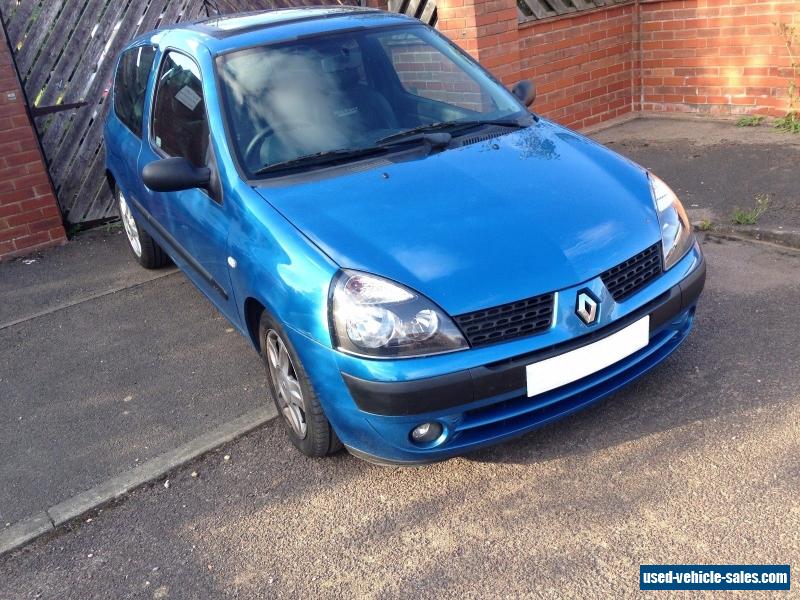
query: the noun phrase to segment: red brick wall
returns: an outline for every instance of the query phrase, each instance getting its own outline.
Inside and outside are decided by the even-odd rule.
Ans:
[[[438,29],[458,44],[505,83],[513,82],[519,70],[519,39],[516,3],[512,0],[437,0]]]
[[[507,85],[512,85],[521,79],[532,79],[537,85],[536,111],[563,124],[578,128],[583,128],[632,112],[634,102],[634,91],[636,10],[633,3],[618,5],[573,15],[519,24],[514,0],[443,0],[439,5],[439,28],[468,51]]]
[[[787,88],[791,74],[789,54],[774,22],[800,24],[800,0],[671,0],[642,2],[641,9],[642,68],[641,72],[643,111],[694,113],[717,115],[750,114],[783,115],[788,109]],[[795,52],[800,59],[800,47]]]
[[[386,48],[402,85],[409,91],[419,96],[469,109],[481,111],[489,110],[489,98],[484,98],[479,87],[454,64],[437,52],[432,52],[429,46],[407,40],[411,43],[393,45]]]
[[[634,34],[636,23],[635,6],[629,5],[615,6],[570,17],[520,26],[520,70],[518,78],[528,78],[536,82],[538,95],[535,105],[537,111],[561,123],[580,129],[629,113],[633,110],[635,53]]]
[[[518,23],[514,0],[439,0],[439,29],[462,46],[508,86],[523,78],[533,79],[539,88],[535,110],[564,124],[581,129],[632,112],[674,112],[716,115],[755,114],[784,115],[789,105],[787,90],[792,74],[790,57],[775,22],[784,22],[800,26],[800,0],[642,0],[529,23]]]
[[[64,243],[66,238],[61,216],[33,129],[26,111],[23,95],[3,32],[3,38],[0,42],[0,260],[23,255],[40,248]]]

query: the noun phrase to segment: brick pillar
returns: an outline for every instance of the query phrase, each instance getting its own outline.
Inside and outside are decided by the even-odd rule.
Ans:
[[[506,85],[512,85],[517,82],[520,68],[518,13],[515,0],[438,0],[437,5],[438,19],[437,28],[469,53]]]
[[[37,140],[35,131],[27,113],[23,94],[12,59],[4,28],[0,28],[3,38],[0,42],[0,261],[23,255],[44,247],[63,244],[66,240],[62,218]]]

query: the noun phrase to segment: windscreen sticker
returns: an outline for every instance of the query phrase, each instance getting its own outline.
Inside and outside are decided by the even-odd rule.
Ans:
[[[175,98],[190,110],[193,112],[202,99],[197,93],[188,86],[183,86],[175,96]]]

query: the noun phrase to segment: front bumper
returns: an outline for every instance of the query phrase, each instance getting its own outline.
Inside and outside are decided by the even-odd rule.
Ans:
[[[690,332],[696,302],[704,286],[706,269],[700,249],[697,245],[678,265],[622,305],[615,305],[599,281],[585,282],[574,290],[589,285],[604,301],[607,312],[597,328],[586,331],[585,326],[576,327],[571,320],[573,303],[566,289],[560,321],[551,333],[532,337],[539,344],[530,351],[502,353],[514,344],[498,344],[493,355],[474,356],[479,362],[461,369],[440,365],[442,372],[432,376],[417,376],[419,366],[441,362],[443,358],[400,361],[390,366],[380,361],[358,360],[336,353],[336,375],[330,364],[330,376],[320,384],[319,396],[339,436],[353,454],[371,461],[392,464],[421,464],[444,459],[516,436],[583,408],[619,389],[662,361],[678,347]],[[650,318],[650,343],[644,348],[613,365],[584,378],[545,393],[530,397],[526,394],[526,365],[587,345],[616,332],[648,314]],[[444,428],[444,434],[432,444],[420,446],[410,440],[409,433],[417,424],[437,420]],[[464,360],[476,350],[450,354],[452,364]],[[387,376],[363,368],[395,369]],[[543,344],[544,340],[555,339],[557,343]]]
[[[601,328],[568,341],[510,359],[494,365],[486,365],[435,377],[403,382],[385,382],[365,380],[346,373],[341,373],[357,406],[364,412],[386,416],[401,416],[418,415],[452,408],[526,388],[526,366],[595,342],[624,328],[645,315],[650,314],[650,338],[684,311],[694,305],[704,286],[706,271],[705,263],[701,262],[699,266],[684,280],[663,294],[620,319]]]

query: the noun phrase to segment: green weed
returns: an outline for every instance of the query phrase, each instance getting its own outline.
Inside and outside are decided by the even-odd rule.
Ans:
[[[758,126],[764,121],[764,116],[751,116],[749,115],[741,117],[736,123],[736,126],[741,127],[753,127]]]
[[[709,231],[712,229],[712,224],[710,220],[708,219],[704,219],[697,224],[697,229],[704,232]]]
[[[774,123],[774,127],[782,131],[794,134],[800,134],[800,113],[796,112],[788,112],[785,116],[775,120]]]
[[[768,194],[760,194],[755,197],[756,205],[751,209],[747,210],[735,207],[732,216],[732,223],[739,225],[755,225],[761,216],[765,213],[769,206],[770,198]]]

